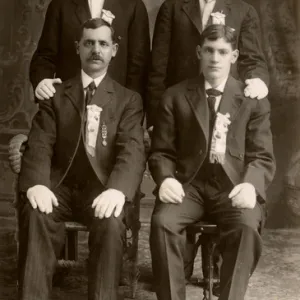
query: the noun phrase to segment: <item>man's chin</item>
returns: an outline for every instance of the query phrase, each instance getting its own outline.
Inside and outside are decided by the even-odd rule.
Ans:
[[[213,80],[216,80],[222,77],[220,73],[218,72],[209,72],[206,76],[206,78]]]

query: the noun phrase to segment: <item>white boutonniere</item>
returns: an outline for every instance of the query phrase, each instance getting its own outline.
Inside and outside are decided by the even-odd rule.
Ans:
[[[211,13],[212,20],[212,24],[216,24],[225,25],[225,21],[226,15],[222,13],[222,10],[221,12],[217,12]]]
[[[99,128],[101,112],[102,112],[102,108],[94,104],[92,105],[87,105],[87,112],[86,133],[86,148],[90,155],[95,156],[95,150],[98,132]]]
[[[213,131],[211,144],[210,153],[210,161],[211,163],[215,163],[224,164],[225,161],[226,145],[227,136],[228,128],[231,122],[230,119],[230,113],[222,114],[218,112],[216,118]]]
[[[111,25],[112,25],[113,20],[115,19],[115,15],[110,11],[108,10],[102,9],[101,16],[102,19]]]

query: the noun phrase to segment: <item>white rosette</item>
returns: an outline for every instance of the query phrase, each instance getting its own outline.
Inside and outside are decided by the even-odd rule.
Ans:
[[[102,108],[94,104],[92,105],[87,105],[87,112],[86,133],[86,148],[89,154],[94,157],[95,155],[95,151],[97,138],[99,129],[100,119]]]
[[[113,20],[115,19],[115,15],[110,11],[108,10],[102,9],[101,16],[102,19],[111,25],[112,25]]]
[[[226,143],[228,128],[231,122],[229,113],[227,113],[224,115],[218,112],[216,118],[213,131],[211,144],[209,160],[210,160],[210,163],[216,163],[223,164],[225,163]]]
[[[212,24],[216,24],[225,25],[225,21],[226,15],[221,12],[213,12],[215,13],[211,13],[212,20]]]

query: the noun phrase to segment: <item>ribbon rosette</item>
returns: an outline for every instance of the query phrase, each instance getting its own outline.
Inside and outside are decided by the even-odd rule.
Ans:
[[[101,18],[105,21],[111,25],[112,25],[113,20],[115,19],[115,15],[113,14],[112,13],[112,12],[108,10],[102,9]]]
[[[226,143],[228,128],[231,122],[229,113],[224,114],[218,113],[217,114],[213,131],[211,144],[210,153],[210,158],[209,156],[210,163],[216,163],[223,164],[225,163]]]
[[[87,113],[86,134],[86,147],[89,154],[94,157],[95,155],[95,150],[98,132],[99,128],[101,111],[102,111],[102,108],[94,104],[92,105],[87,105]]]
[[[212,24],[216,24],[225,25],[225,21],[226,15],[221,12],[213,12],[215,13],[211,13],[212,20]]]

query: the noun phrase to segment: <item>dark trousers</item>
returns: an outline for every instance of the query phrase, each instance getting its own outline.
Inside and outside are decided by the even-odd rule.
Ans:
[[[151,224],[150,244],[152,259],[152,265],[157,297],[160,300],[184,300],[186,296],[185,285],[184,258],[186,243],[186,227],[202,219],[204,215],[220,226],[220,250],[223,260],[220,275],[220,300],[240,300],[244,299],[249,279],[257,264],[262,250],[262,242],[258,230],[264,217],[263,207],[257,203],[254,209],[239,209],[232,206],[228,195],[233,187],[225,175],[215,177],[208,181],[197,180],[184,187],[186,196],[181,204],[165,204],[157,199],[152,217]]]
[[[54,208],[52,213],[47,215],[41,212],[37,209],[32,208],[28,200],[23,197],[20,202],[19,207],[19,300],[49,300],[52,287],[52,278],[58,258],[63,248],[65,237],[65,230],[64,221],[79,221],[88,226],[89,232],[89,239],[88,244],[89,248],[88,269],[88,300],[114,300],[118,299],[118,287],[120,278],[123,250],[125,229],[124,220],[124,212],[117,218],[113,217],[101,219],[94,217],[94,211],[91,207],[92,201],[102,192],[103,188],[98,182],[93,184],[89,184],[84,187],[61,185],[53,191],[58,199],[59,206]]]

